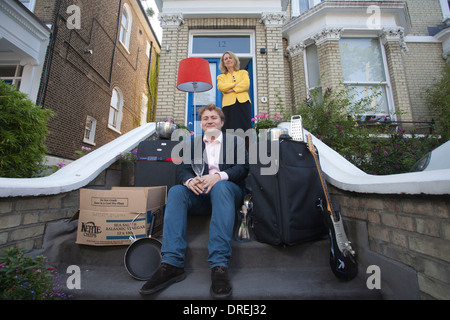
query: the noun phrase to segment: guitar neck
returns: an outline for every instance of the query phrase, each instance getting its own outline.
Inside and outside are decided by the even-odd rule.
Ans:
[[[319,160],[317,156],[316,149],[312,142],[312,138],[311,134],[308,134],[307,138],[308,142],[308,148],[313,156],[316,167],[319,174],[320,181],[323,189],[326,200],[327,209],[330,213],[332,216],[334,221],[338,220],[336,216],[335,212],[332,206],[331,200],[329,196],[328,190],[325,179],[324,179],[320,165]]]

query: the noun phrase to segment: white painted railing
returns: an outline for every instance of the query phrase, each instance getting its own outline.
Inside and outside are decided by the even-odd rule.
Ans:
[[[326,177],[327,181],[336,187],[343,190],[364,193],[387,194],[432,194],[437,195],[450,194],[450,169],[442,170],[434,170],[410,173],[387,175],[370,175],[363,172],[318,139],[313,139],[314,143],[319,151],[321,165]]]
[[[55,173],[49,176],[38,178],[0,178],[0,197],[30,196],[49,195],[72,191],[85,186],[93,180],[104,170],[114,163],[120,153],[129,151],[138,146],[140,142],[146,139],[155,133],[155,123],[148,123],[133,130],[123,135],[109,143],[91,152],[62,168]]]
[[[313,136],[313,142],[319,152],[321,166],[328,182],[334,186],[342,190],[363,193],[388,194],[432,194],[437,195],[450,194],[450,169],[442,170],[437,170],[409,173],[379,176],[375,175],[369,175],[356,167],[332,149],[318,139]],[[285,124],[284,127],[290,128],[290,124]],[[308,131],[304,130],[307,135]]]
[[[71,191],[85,186],[93,180],[104,170],[114,163],[118,154],[132,149],[155,132],[155,123],[148,123],[125,134],[104,146],[88,154],[66,166],[50,176],[40,178],[20,179],[0,178],[0,197],[31,196],[48,195]],[[363,193],[390,194],[431,194],[435,195],[450,194],[450,169],[381,176],[369,175],[357,168],[333,150],[319,140],[313,137],[313,141],[319,152],[321,165],[327,180],[333,185],[342,190]]]

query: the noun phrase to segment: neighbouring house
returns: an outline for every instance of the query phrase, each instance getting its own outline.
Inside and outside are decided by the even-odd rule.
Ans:
[[[31,0],[27,1],[5,0],[0,3],[1,13],[13,21],[5,25],[2,18],[0,45],[0,62],[1,78],[14,73],[10,82],[20,84],[20,90],[29,94],[31,99],[43,107],[54,111],[54,116],[49,123],[50,132],[46,142],[50,156],[63,159],[74,159],[80,156],[74,153],[82,147],[97,148],[148,121],[151,112],[156,107],[149,90],[152,82],[158,80],[150,76],[152,68],[157,68],[160,49],[160,44],[151,26],[141,2],[137,0]]]
[[[368,1],[274,0],[255,1],[251,0],[207,1],[156,0],[163,33],[159,81],[159,92],[165,92],[158,96],[158,115],[162,118],[174,115],[189,124],[196,115],[191,95],[176,90],[178,61],[188,57],[200,57],[209,60],[213,79],[220,73],[218,66],[221,55],[228,50],[237,54],[241,62],[241,68],[248,70],[251,78],[250,93],[254,114],[265,112],[274,113],[279,104],[289,108],[308,96],[309,90],[335,88],[341,83],[355,88],[360,95],[377,86],[378,94],[376,116],[390,115],[396,120],[408,122],[433,120],[434,115],[428,110],[423,95],[425,89],[429,88],[440,75],[450,49],[449,4],[447,0]],[[198,95],[198,105],[214,102],[221,105],[221,94],[214,85],[214,89]]]
[[[14,85],[22,92],[27,93],[31,100],[36,101],[38,94],[51,32],[50,28],[40,19],[29,10],[20,1],[12,0],[1,0],[0,5],[0,78],[7,83]]]

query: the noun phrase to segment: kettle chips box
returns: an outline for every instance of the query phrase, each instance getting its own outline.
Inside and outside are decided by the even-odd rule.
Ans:
[[[167,186],[162,186],[158,187],[114,187],[110,190],[80,189],[80,208],[76,244],[99,246],[122,245],[130,245],[133,239],[137,239],[147,237],[152,218],[155,219],[154,230],[162,231],[163,212],[166,201],[167,191]],[[154,231],[153,237],[157,236]]]

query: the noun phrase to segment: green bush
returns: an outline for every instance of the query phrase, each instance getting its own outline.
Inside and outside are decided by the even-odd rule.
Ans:
[[[358,165],[366,161],[366,155],[370,147],[369,132],[365,127],[360,126],[356,119],[353,115],[363,113],[369,109],[371,98],[366,98],[354,102],[353,90],[349,88],[344,88],[335,90],[328,88],[322,95],[321,89],[311,91],[310,96],[297,106],[295,113],[302,115],[303,125],[307,130],[350,161]]]
[[[23,178],[32,177],[39,172],[43,158],[47,151],[44,144],[47,133],[48,135],[47,123],[52,114],[52,112],[35,105],[26,94],[19,92],[15,87],[0,81],[0,177],[19,178]]]
[[[369,160],[361,164],[360,168],[364,171],[370,174],[376,174],[381,175],[388,174],[405,173],[410,171],[414,164],[426,154],[441,144],[441,142],[437,135],[427,134],[415,134],[414,129],[410,129],[407,135],[405,129],[399,127],[392,132],[388,132],[388,126],[383,129],[388,135],[384,138],[374,138],[370,146],[367,158]]]
[[[440,133],[442,137],[443,142],[449,141],[450,137],[450,64],[446,64],[442,72],[442,76],[440,80],[433,87],[426,90],[425,97],[430,109],[437,117],[435,120],[437,124],[438,133]]]
[[[55,269],[45,265],[46,260],[43,256],[33,257],[24,256],[24,251],[18,247],[13,247],[6,250],[4,256],[0,257],[0,300],[61,300],[69,298],[63,291]]]

